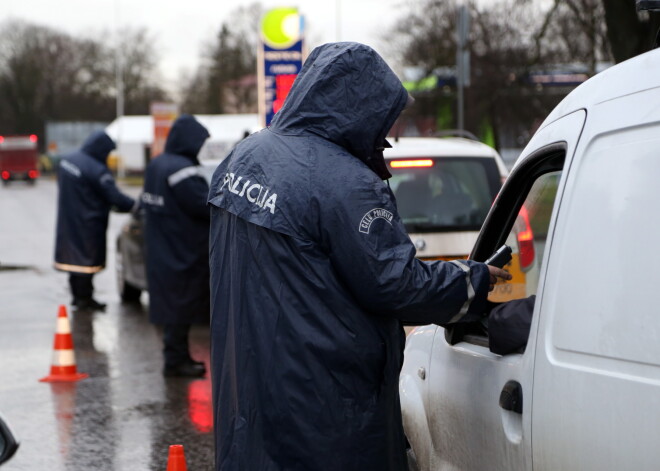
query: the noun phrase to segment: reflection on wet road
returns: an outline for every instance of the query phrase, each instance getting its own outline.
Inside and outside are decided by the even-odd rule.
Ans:
[[[183,444],[189,470],[211,470],[213,462],[211,387],[209,375],[202,379],[166,378],[162,375],[161,332],[147,320],[148,295],[143,295],[141,304],[122,304],[117,293],[113,262],[114,239],[127,216],[112,214],[108,234],[108,268],[94,279],[97,297],[108,304],[105,312],[77,313],[70,310],[67,276],[52,269],[56,188],[55,182],[43,179],[33,187],[17,184],[0,189],[0,220],[4,221],[0,235],[0,267],[22,267],[22,269],[0,270],[0,410],[21,440],[21,446],[13,459],[3,466],[2,471],[31,470],[165,470],[167,465],[168,447],[173,444]],[[89,378],[73,383],[41,383],[37,381],[49,373],[53,356],[53,338],[60,303],[67,306],[78,372],[88,373]],[[209,330],[207,326],[195,326],[191,333],[191,349],[194,357],[205,361],[209,370]],[[137,194],[139,188],[125,188],[130,193]]]

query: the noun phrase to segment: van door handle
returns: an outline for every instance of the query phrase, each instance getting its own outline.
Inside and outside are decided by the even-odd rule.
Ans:
[[[499,405],[505,410],[511,411],[522,415],[523,403],[522,386],[516,381],[508,381],[502,389],[499,400]]]

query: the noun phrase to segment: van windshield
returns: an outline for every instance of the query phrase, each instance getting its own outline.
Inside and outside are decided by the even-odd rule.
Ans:
[[[492,158],[452,157],[432,158],[420,156],[412,158],[388,160],[392,177],[389,183],[396,197],[398,211],[408,232],[435,232],[465,230],[479,230],[501,185],[501,181],[497,166]]]

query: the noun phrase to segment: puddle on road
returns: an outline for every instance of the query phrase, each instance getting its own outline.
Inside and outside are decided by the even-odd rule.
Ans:
[[[8,265],[0,264],[0,271],[5,271],[26,270],[33,270],[36,268],[35,267],[24,265]]]

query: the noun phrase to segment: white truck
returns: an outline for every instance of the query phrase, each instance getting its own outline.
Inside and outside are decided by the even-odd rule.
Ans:
[[[400,382],[402,410],[412,469],[427,470],[655,470],[660,469],[660,292],[660,219],[658,215],[660,163],[660,48],[605,70],[573,91],[550,114],[520,156],[488,214],[470,258],[483,261],[506,241],[519,251],[514,235],[520,208],[525,209],[534,229],[535,259],[524,292],[516,292],[516,297],[536,296],[530,332],[525,351],[501,356],[490,352],[484,324],[443,328],[432,325],[415,328],[408,337]]]

